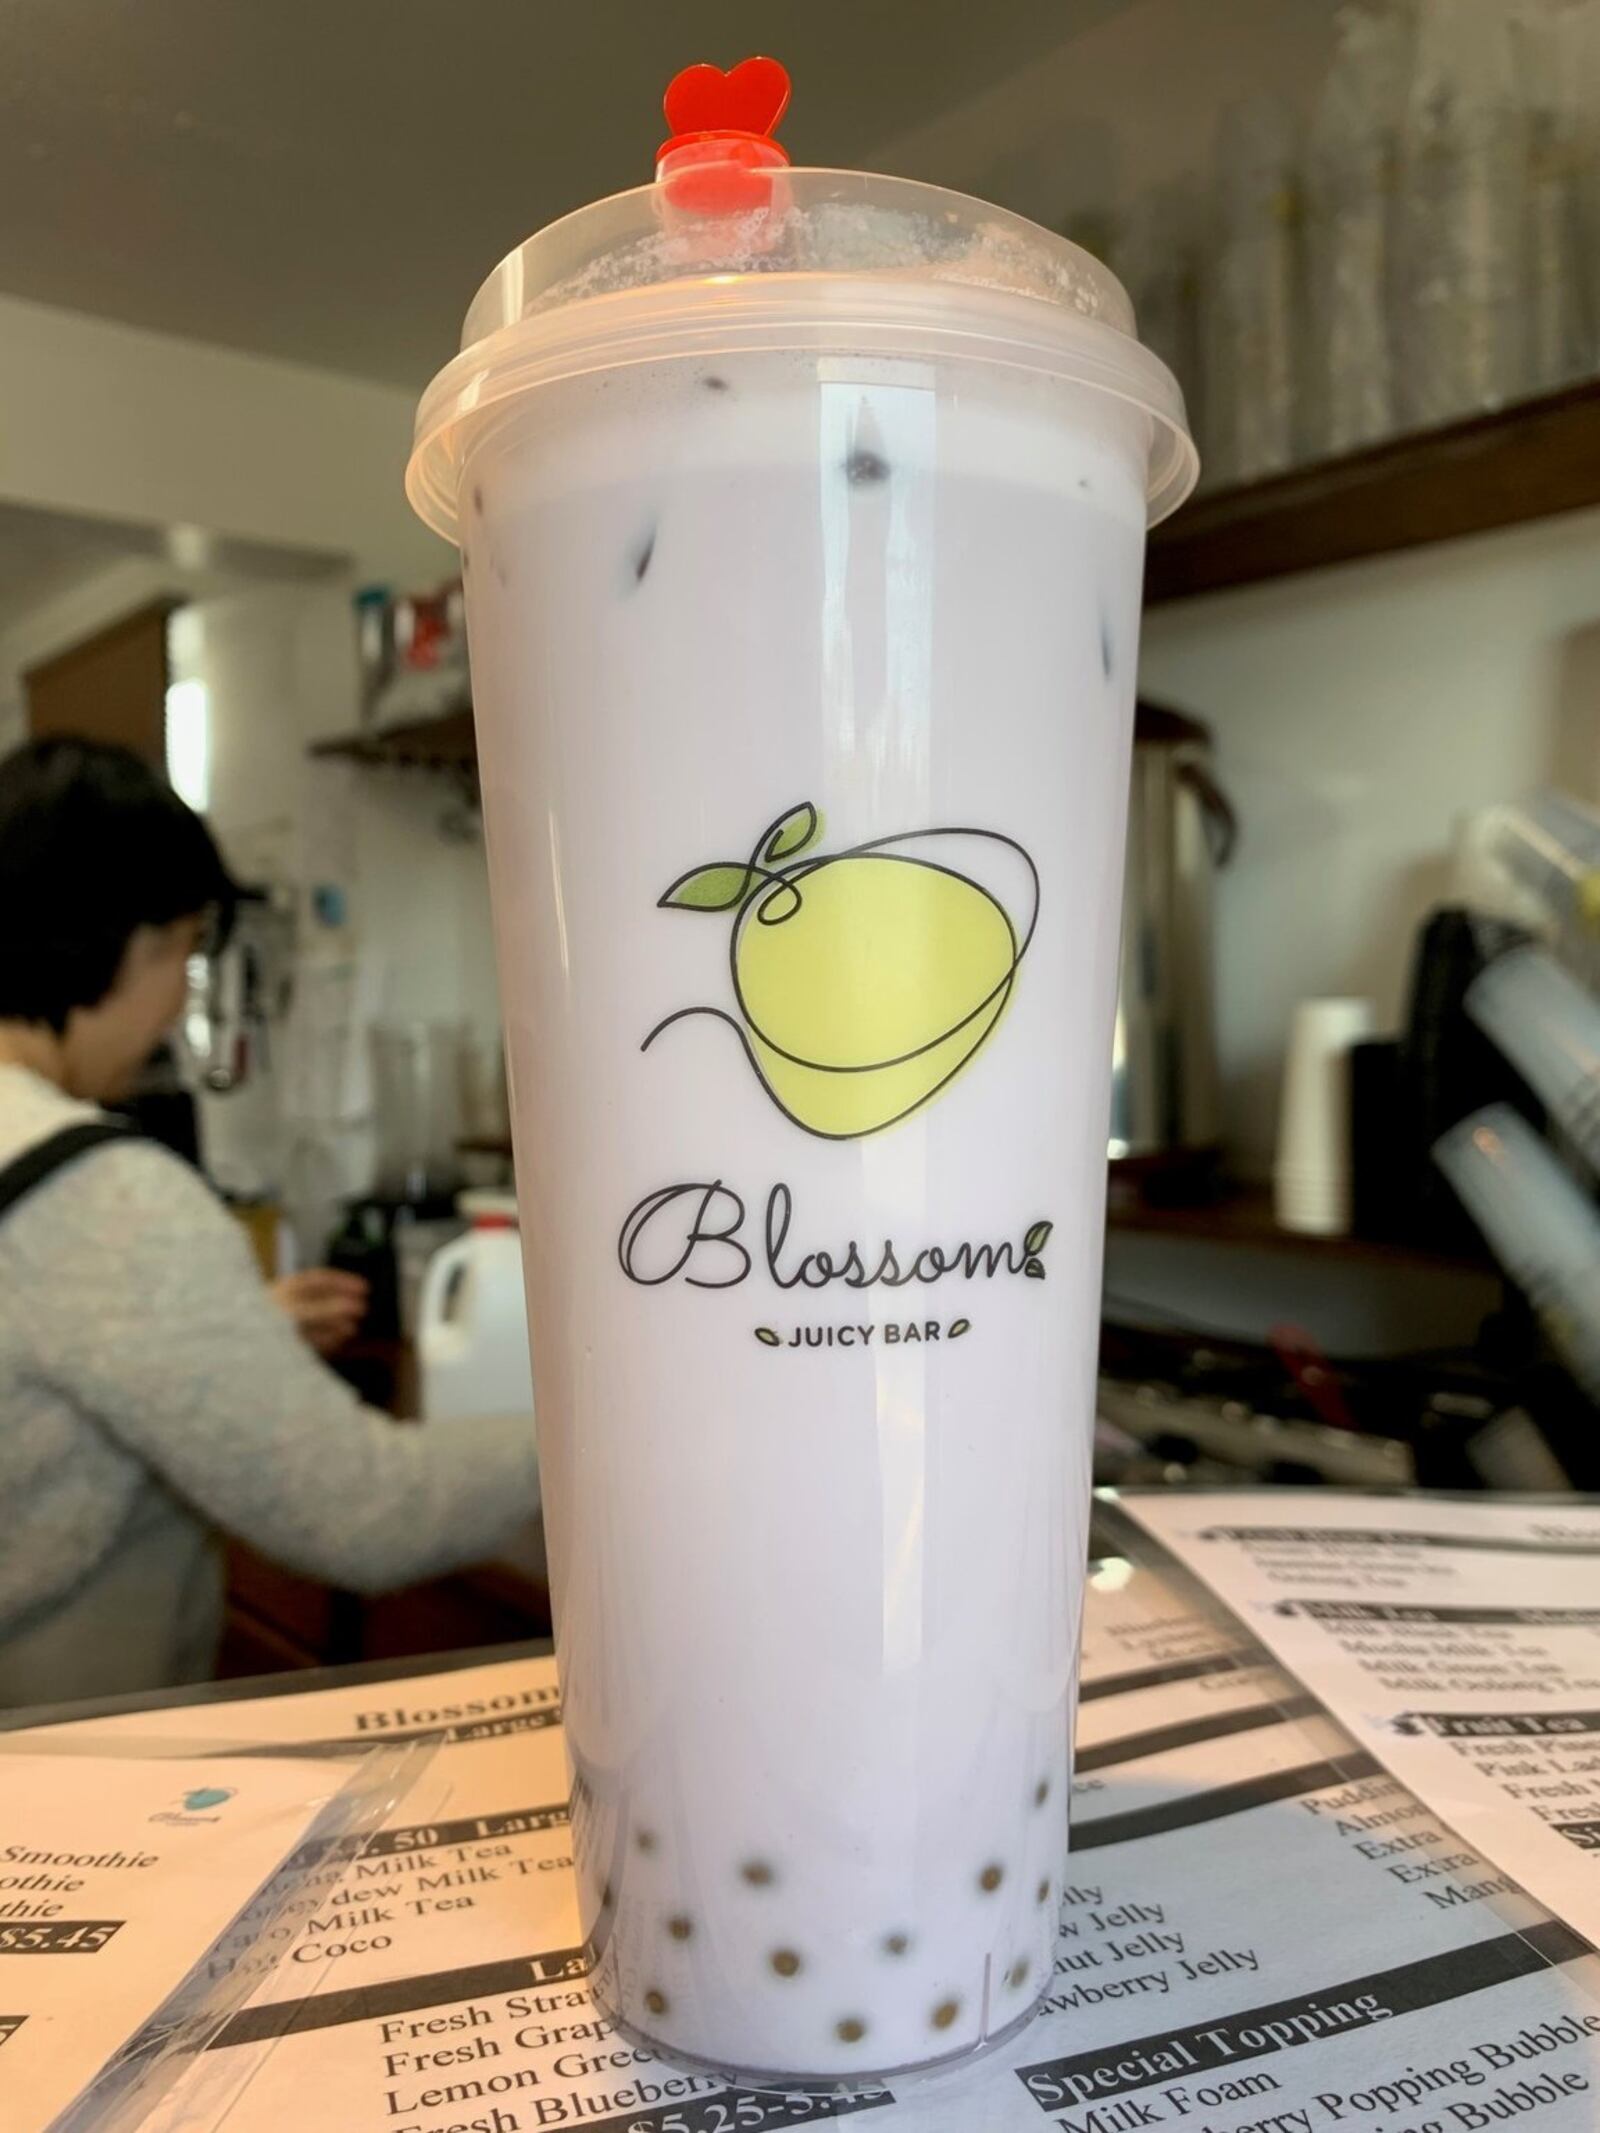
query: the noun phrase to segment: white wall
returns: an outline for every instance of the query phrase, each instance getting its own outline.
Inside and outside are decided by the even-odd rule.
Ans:
[[[309,755],[310,743],[356,727],[358,679],[351,599],[357,577],[347,570],[285,582],[245,582],[233,571],[180,567],[153,556],[121,558],[15,621],[0,637],[0,753],[24,734],[20,673],[163,593],[190,596],[171,626],[172,676],[204,683],[211,708],[211,820],[239,878],[283,889],[301,915],[299,1007],[279,1041],[272,1080],[200,1099],[207,1161],[220,1183],[239,1193],[287,1189],[310,1249],[325,1236],[335,1196],[371,1185],[373,1151],[366,1031],[373,1018],[459,1021],[491,1034],[499,1023],[480,827],[455,786],[430,774],[365,769]],[[311,919],[311,890],[329,884],[343,894],[346,924],[325,929]]]
[[[450,551],[409,513],[401,487],[415,400],[402,390],[177,339],[0,296],[0,497],[50,508],[350,558],[361,575],[427,584],[450,572]]]
[[[377,1012],[390,1020],[461,1020],[493,1026],[498,1016],[481,820],[469,810],[450,779],[414,771],[377,770],[360,772],[355,779],[356,918],[373,963]]]
[[[179,574],[142,555],[113,560],[91,575],[46,600],[0,632],[0,753],[25,737],[26,717],[23,677],[27,669],[99,631],[164,594],[179,590]]]
[[[366,1030],[373,1017],[457,1020],[492,1031],[497,1021],[483,854],[474,821],[449,783],[426,773],[369,770],[308,754],[311,742],[355,727],[357,675],[348,581],[314,585],[265,587],[196,602],[178,617],[174,632],[174,676],[203,681],[212,709],[212,823],[241,878],[287,890],[299,911],[300,988],[271,1091],[245,1090],[203,1102],[207,1159],[220,1181],[234,1189],[287,1188],[311,1232],[324,1227],[332,1197],[371,1184],[370,1086],[366,1068]],[[319,925],[310,904],[318,886],[335,887],[346,901],[343,926]]]
[[[1056,49],[968,102],[885,144],[872,158],[874,167],[992,197],[1056,230],[1121,206],[1146,190],[1209,167],[1218,114],[1252,95],[1270,93],[1298,105],[1306,101],[1332,52],[1330,0],[1135,0],[1106,21],[1075,31],[1064,8],[1062,42]]]
[[[1397,1025],[1417,921],[1448,892],[1453,832],[1464,813],[1553,781],[1600,800],[1600,511],[1158,610],[1146,619],[1140,684],[1147,694],[1205,718],[1216,730],[1219,774],[1242,814],[1242,846],[1218,887],[1218,997],[1228,1141],[1257,1175],[1270,1165],[1281,1048],[1291,1007],[1299,997],[1345,991],[1374,997],[1384,1025]]]
[[[461,1018],[492,1027],[496,1012],[481,845],[441,835],[441,818],[460,824],[457,798],[434,778],[370,773],[307,757],[308,741],[355,727],[358,701],[350,594],[360,581],[427,587],[454,573],[454,553],[414,519],[401,488],[415,402],[410,392],[150,333],[0,296],[0,402],[12,415],[0,428],[0,499],[113,520],[165,534],[170,555],[129,556],[30,616],[0,637],[0,747],[21,736],[20,670],[163,592],[192,597],[177,626],[175,673],[204,680],[212,703],[213,818],[238,872],[304,893],[321,881],[345,891],[349,923],[332,935],[307,929],[308,992],[341,968],[360,971],[353,1012]],[[292,1072],[285,1120],[249,1094],[206,1101],[208,1143],[227,1182],[241,1187],[272,1180],[307,1126],[305,1077]],[[357,1071],[339,1099],[339,1119],[310,1118],[325,1154],[309,1164],[350,1190],[367,1184],[371,1138],[350,1123],[366,1106],[365,1074]],[[323,564],[315,582],[255,582],[249,574],[253,554],[265,577]],[[350,1045],[365,1055],[359,1026]]]
[[[1240,807],[1245,835],[1237,861],[1220,885],[1218,990],[1227,1137],[1249,1173],[1270,1166],[1282,1042],[1293,1001],[1311,993],[1349,990],[1373,995],[1386,1024],[1398,1019],[1415,924],[1447,889],[1452,832],[1461,814],[1554,778],[1600,799],[1600,513],[1158,610],[1146,620],[1142,683],[1147,693],[1208,719],[1216,729],[1221,774]],[[1136,0],[1113,17],[1073,36],[1064,22],[1060,48],[957,109],[885,145],[877,165],[998,198],[1054,228],[1092,226],[1152,188],[1178,180],[1202,207],[1220,116],[1253,96],[1270,95],[1304,118],[1332,50],[1332,0]]]

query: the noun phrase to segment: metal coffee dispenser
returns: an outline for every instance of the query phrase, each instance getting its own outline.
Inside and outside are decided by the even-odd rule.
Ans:
[[[1211,772],[1211,733],[1201,722],[1142,700],[1137,707],[1129,818],[1118,1002],[1115,1026],[1109,1154],[1113,1162],[1143,1171],[1201,1164],[1216,1151],[1220,1136],[1214,1016],[1213,894],[1215,870],[1227,863],[1237,839],[1237,816]]]

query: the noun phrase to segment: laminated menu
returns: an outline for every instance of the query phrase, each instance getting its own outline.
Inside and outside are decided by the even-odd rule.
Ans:
[[[1200,1579],[1337,1715],[1371,1754],[1492,1863],[1487,1877],[1503,1888],[1520,1883],[1586,1936],[1600,1938],[1600,1504],[1575,1498],[1553,1503],[1273,1491],[1222,1494],[1130,1493],[1120,1505]],[[1413,1879],[1426,1881],[1428,1861],[1415,1861]]]
[[[522,2133],[573,2126],[623,2133],[747,2133],[863,2114],[922,2133],[1140,2133],[1489,2133],[1505,2124],[1576,2133],[1600,2120],[1600,1963],[1586,1940],[1463,1843],[1252,1642],[1153,1568],[1116,1560],[1090,1580],[1071,1843],[1048,1995],[1019,2036],[962,2072],[785,2094],[739,2087],[653,2052],[614,2027],[592,1998],[572,1883],[556,1683],[549,1661],[525,1660],[208,1711],[206,1723],[316,1759],[374,1739],[439,1739],[433,1763],[358,1859],[323,1858],[299,1935],[142,2127],[170,2133]],[[195,1714],[165,1713],[155,1723],[176,1731]]]
[[[62,1752],[55,1735],[11,1736],[0,1754],[0,2125],[6,2133],[42,2133],[90,2085],[227,1931],[308,1834],[345,1778],[294,1759],[219,1756],[163,1758]]]

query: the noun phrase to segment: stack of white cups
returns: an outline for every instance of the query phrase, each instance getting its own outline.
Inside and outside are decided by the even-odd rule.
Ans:
[[[1373,1032],[1373,1008],[1368,1000],[1324,997],[1299,1003],[1291,1025],[1284,1076],[1274,1180],[1275,1216],[1281,1228],[1309,1234],[1336,1235],[1348,1231],[1351,1213],[1350,1048]]]
[[[1452,1128],[1435,1144],[1434,1157],[1512,1280],[1526,1293],[1550,1339],[1592,1399],[1600,1402],[1600,1226],[1587,1183],[1580,1184],[1522,1116],[1505,1104],[1479,1110]]]
[[[1592,1169],[1600,1171],[1600,1000],[1542,948],[1524,947],[1498,957],[1475,979],[1465,998],[1467,1011],[1526,1080],[1581,1151]]]

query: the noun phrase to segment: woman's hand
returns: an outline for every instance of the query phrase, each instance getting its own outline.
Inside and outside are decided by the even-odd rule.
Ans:
[[[324,1356],[335,1352],[353,1336],[365,1314],[369,1295],[367,1281],[357,1275],[325,1268],[301,1270],[269,1284],[269,1294],[311,1347]]]

